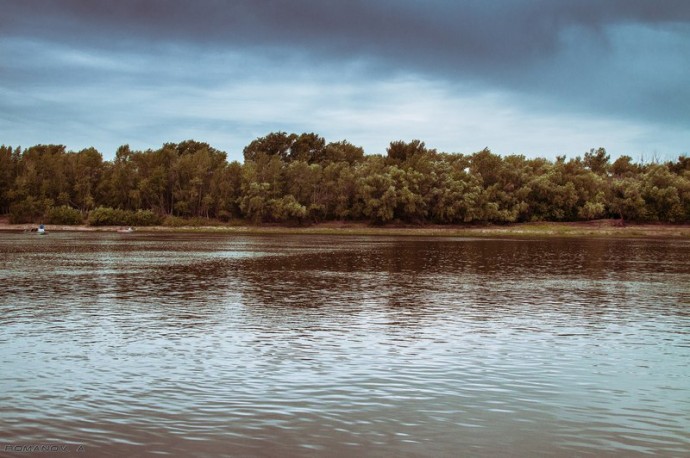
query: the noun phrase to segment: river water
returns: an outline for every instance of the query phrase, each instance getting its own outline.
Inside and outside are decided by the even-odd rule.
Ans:
[[[27,456],[25,447],[60,445],[81,456],[410,456],[687,456],[690,452],[690,240],[491,239],[327,236],[258,236],[140,233],[52,233],[47,235],[0,233],[0,455]]]

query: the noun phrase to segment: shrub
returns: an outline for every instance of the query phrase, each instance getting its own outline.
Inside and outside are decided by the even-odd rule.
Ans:
[[[108,207],[99,207],[90,212],[88,220],[90,225],[95,226],[118,226],[125,225],[148,226],[161,224],[161,217],[150,210],[137,210],[136,212]]]
[[[89,224],[93,226],[124,225],[129,225],[130,223],[131,213],[124,210],[107,207],[98,207],[90,212],[88,219]]]
[[[153,226],[161,224],[162,218],[158,215],[150,210],[137,210],[136,212],[131,214],[131,221],[129,224],[133,225],[142,226]]]
[[[280,222],[289,221],[293,221],[295,220],[300,222],[307,214],[307,209],[297,201],[293,195],[288,195],[278,199],[273,199],[269,201],[269,206],[272,218],[276,221]]]
[[[182,218],[171,215],[169,215],[165,217],[163,221],[163,225],[171,227],[179,227],[184,226],[186,225],[186,221]]]
[[[49,208],[46,214],[46,220],[48,224],[76,225],[82,224],[83,218],[80,211],[64,204],[63,206]]]
[[[14,224],[31,223],[42,219],[46,211],[53,203],[49,199],[41,200],[29,196],[22,200],[14,204],[10,208],[10,223]]]
[[[206,218],[200,217],[185,218],[169,215],[164,218],[163,225],[171,227],[181,227],[185,226],[190,227],[200,227],[213,225],[218,224],[212,220]]]
[[[232,214],[229,210],[222,209],[218,211],[218,215],[217,216],[220,221],[224,222],[228,222],[233,219],[232,218]]]

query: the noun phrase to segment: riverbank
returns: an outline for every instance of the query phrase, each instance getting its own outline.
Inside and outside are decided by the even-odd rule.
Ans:
[[[690,238],[690,225],[650,224],[622,224],[617,220],[594,220],[596,221],[559,223],[553,222],[521,223],[502,225],[398,225],[372,226],[365,223],[351,222],[329,222],[300,226],[274,225],[270,224],[258,225],[215,224],[206,226],[155,226],[134,228],[136,232],[192,232],[254,234],[307,234],[330,235],[362,235],[468,237],[607,237]],[[53,225],[47,225],[46,230],[52,232],[76,231],[103,232],[115,232],[123,230],[123,226]],[[0,219],[0,231],[27,232],[38,227],[34,224],[11,224],[5,219]]]

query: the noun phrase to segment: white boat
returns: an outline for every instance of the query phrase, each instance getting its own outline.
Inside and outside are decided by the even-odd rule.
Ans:
[[[119,229],[117,232],[122,233],[129,233],[134,232],[134,229],[131,227],[127,227],[129,228],[124,229],[126,228]]]

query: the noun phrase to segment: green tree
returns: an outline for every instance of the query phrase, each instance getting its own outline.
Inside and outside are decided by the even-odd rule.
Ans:
[[[269,194],[270,184],[266,183],[258,183],[253,181],[248,184],[240,200],[239,206],[244,215],[255,223],[259,223],[263,221],[268,217],[270,212],[269,201],[270,201]]]
[[[314,220],[318,220],[324,218],[326,213],[327,197],[323,188],[323,170],[320,164],[309,164],[303,161],[293,161],[286,167],[285,172],[286,191],[288,195],[292,195],[299,203],[307,208],[309,216]]]
[[[242,178],[242,167],[236,160],[229,164],[222,166],[214,173],[211,183],[211,195],[215,197],[213,203],[215,207],[213,212],[217,218],[226,221],[234,217],[241,217],[241,211],[239,207],[238,200],[241,196]]]
[[[296,200],[294,196],[289,195],[276,199],[272,199],[268,202],[269,212],[272,220],[278,222],[294,221],[301,223],[307,214],[307,208]]]
[[[641,173],[641,167],[633,163],[631,156],[623,155],[616,159],[612,165],[611,164],[610,170],[614,177],[617,178],[633,177]]]
[[[378,225],[394,221],[452,223],[528,221],[532,220],[571,221],[615,216],[632,221],[682,222],[690,220],[690,159],[685,155],[666,163],[637,164],[628,156],[621,156],[612,163],[604,148],[592,149],[581,158],[529,159],[519,155],[500,156],[486,149],[469,155],[441,153],[428,149],[421,140],[391,142],[385,155],[364,155],[364,150],[345,141],[327,144],[317,133],[290,134],[280,131],[254,140],[244,150],[245,161],[228,163],[226,154],[205,143],[192,140],[166,144],[155,150],[133,151],[126,145],[119,147],[112,161],[106,161],[94,147],[70,153],[61,145],[36,145],[24,150],[0,145],[0,213],[9,213],[12,221],[34,222],[39,220],[74,221],[87,212],[91,221],[140,221],[142,225],[160,221],[162,216],[223,219],[246,217],[256,222],[269,221],[297,222],[341,219],[369,221]]]
[[[605,148],[600,147],[596,150],[592,148],[589,152],[585,153],[584,160],[584,164],[586,168],[587,168],[596,174],[603,175],[607,173],[610,166],[609,162],[610,156],[606,152]]]
[[[394,217],[397,204],[397,194],[394,181],[390,175],[384,171],[377,173],[366,173],[362,174],[362,169],[359,169],[360,175],[357,181],[356,195],[355,199],[359,201],[361,206],[361,214],[370,219],[371,222],[380,224],[391,221]]]
[[[321,137],[314,133],[303,133],[295,138],[294,142],[290,146],[288,156],[289,161],[303,161],[309,163],[320,162],[324,156],[325,144],[325,140]]]
[[[263,154],[269,156],[276,156],[286,162],[289,158],[291,148],[297,138],[297,134],[288,134],[284,132],[275,132],[259,138],[253,141],[244,149],[243,153],[245,161],[256,161],[258,155]]]
[[[73,179],[73,199],[69,202],[84,213],[96,207],[96,202],[99,197],[99,184],[101,181],[104,168],[102,155],[94,148],[87,148],[71,156]]]
[[[323,169],[321,194],[323,204],[325,207],[326,218],[343,220],[356,218],[362,215],[355,210],[355,199],[357,186],[358,176],[355,169],[361,165],[353,166],[345,162],[332,162]]]
[[[21,153],[18,147],[14,152],[12,147],[3,145],[0,148],[0,214],[8,213],[15,196],[14,188],[17,175],[17,164]]]
[[[177,145],[178,156],[171,168],[173,178],[173,195],[175,199],[174,211],[176,215],[181,216],[207,217],[215,216],[216,202],[211,192],[213,179],[216,174],[222,174],[222,169],[226,163],[226,155],[204,143],[195,142],[190,140]]]
[[[326,145],[320,156],[316,156],[315,159],[323,165],[335,162],[345,162],[351,165],[360,162],[364,159],[364,152],[363,148],[355,146],[345,140],[338,142],[333,142]]]
[[[482,183],[485,188],[487,188],[497,183],[500,178],[500,172],[502,168],[502,160],[500,156],[493,153],[487,148],[486,148],[481,151],[476,153],[471,156],[471,163],[470,167],[471,173],[481,178]]]
[[[391,142],[386,150],[388,159],[396,163],[402,163],[417,155],[423,154],[428,152],[424,142],[416,139],[409,142],[410,143],[400,140]]]
[[[647,213],[645,206],[645,201],[641,194],[640,182],[635,177],[625,177],[623,178],[615,178],[612,183],[612,193],[609,204],[612,212],[620,217],[621,221],[625,222],[626,220],[639,221],[646,219]]]
[[[37,145],[24,150],[18,162],[17,175],[15,182],[15,195],[18,201],[29,196],[35,199],[48,199],[55,203],[61,194],[71,196],[72,186],[68,179],[68,158],[64,145]]]
[[[642,196],[645,202],[646,217],[655,221],[672,222],[682,221],[685,215],[685,211],[681,197],[684,184],[679,177],[671,172],[665,165],[655,164],[651,164],[642,176],[641,191]]]
[[[122,145],[117,150],[112,166],[108,171],[106,175],[108,181],[105,192],[107,196],[103,204],[113,208],[126,209],[138,208],[140,200],[136,192],[138,185],[138,168],[136,162],[134,161],[135,153],[131,151],[129,145]]]

